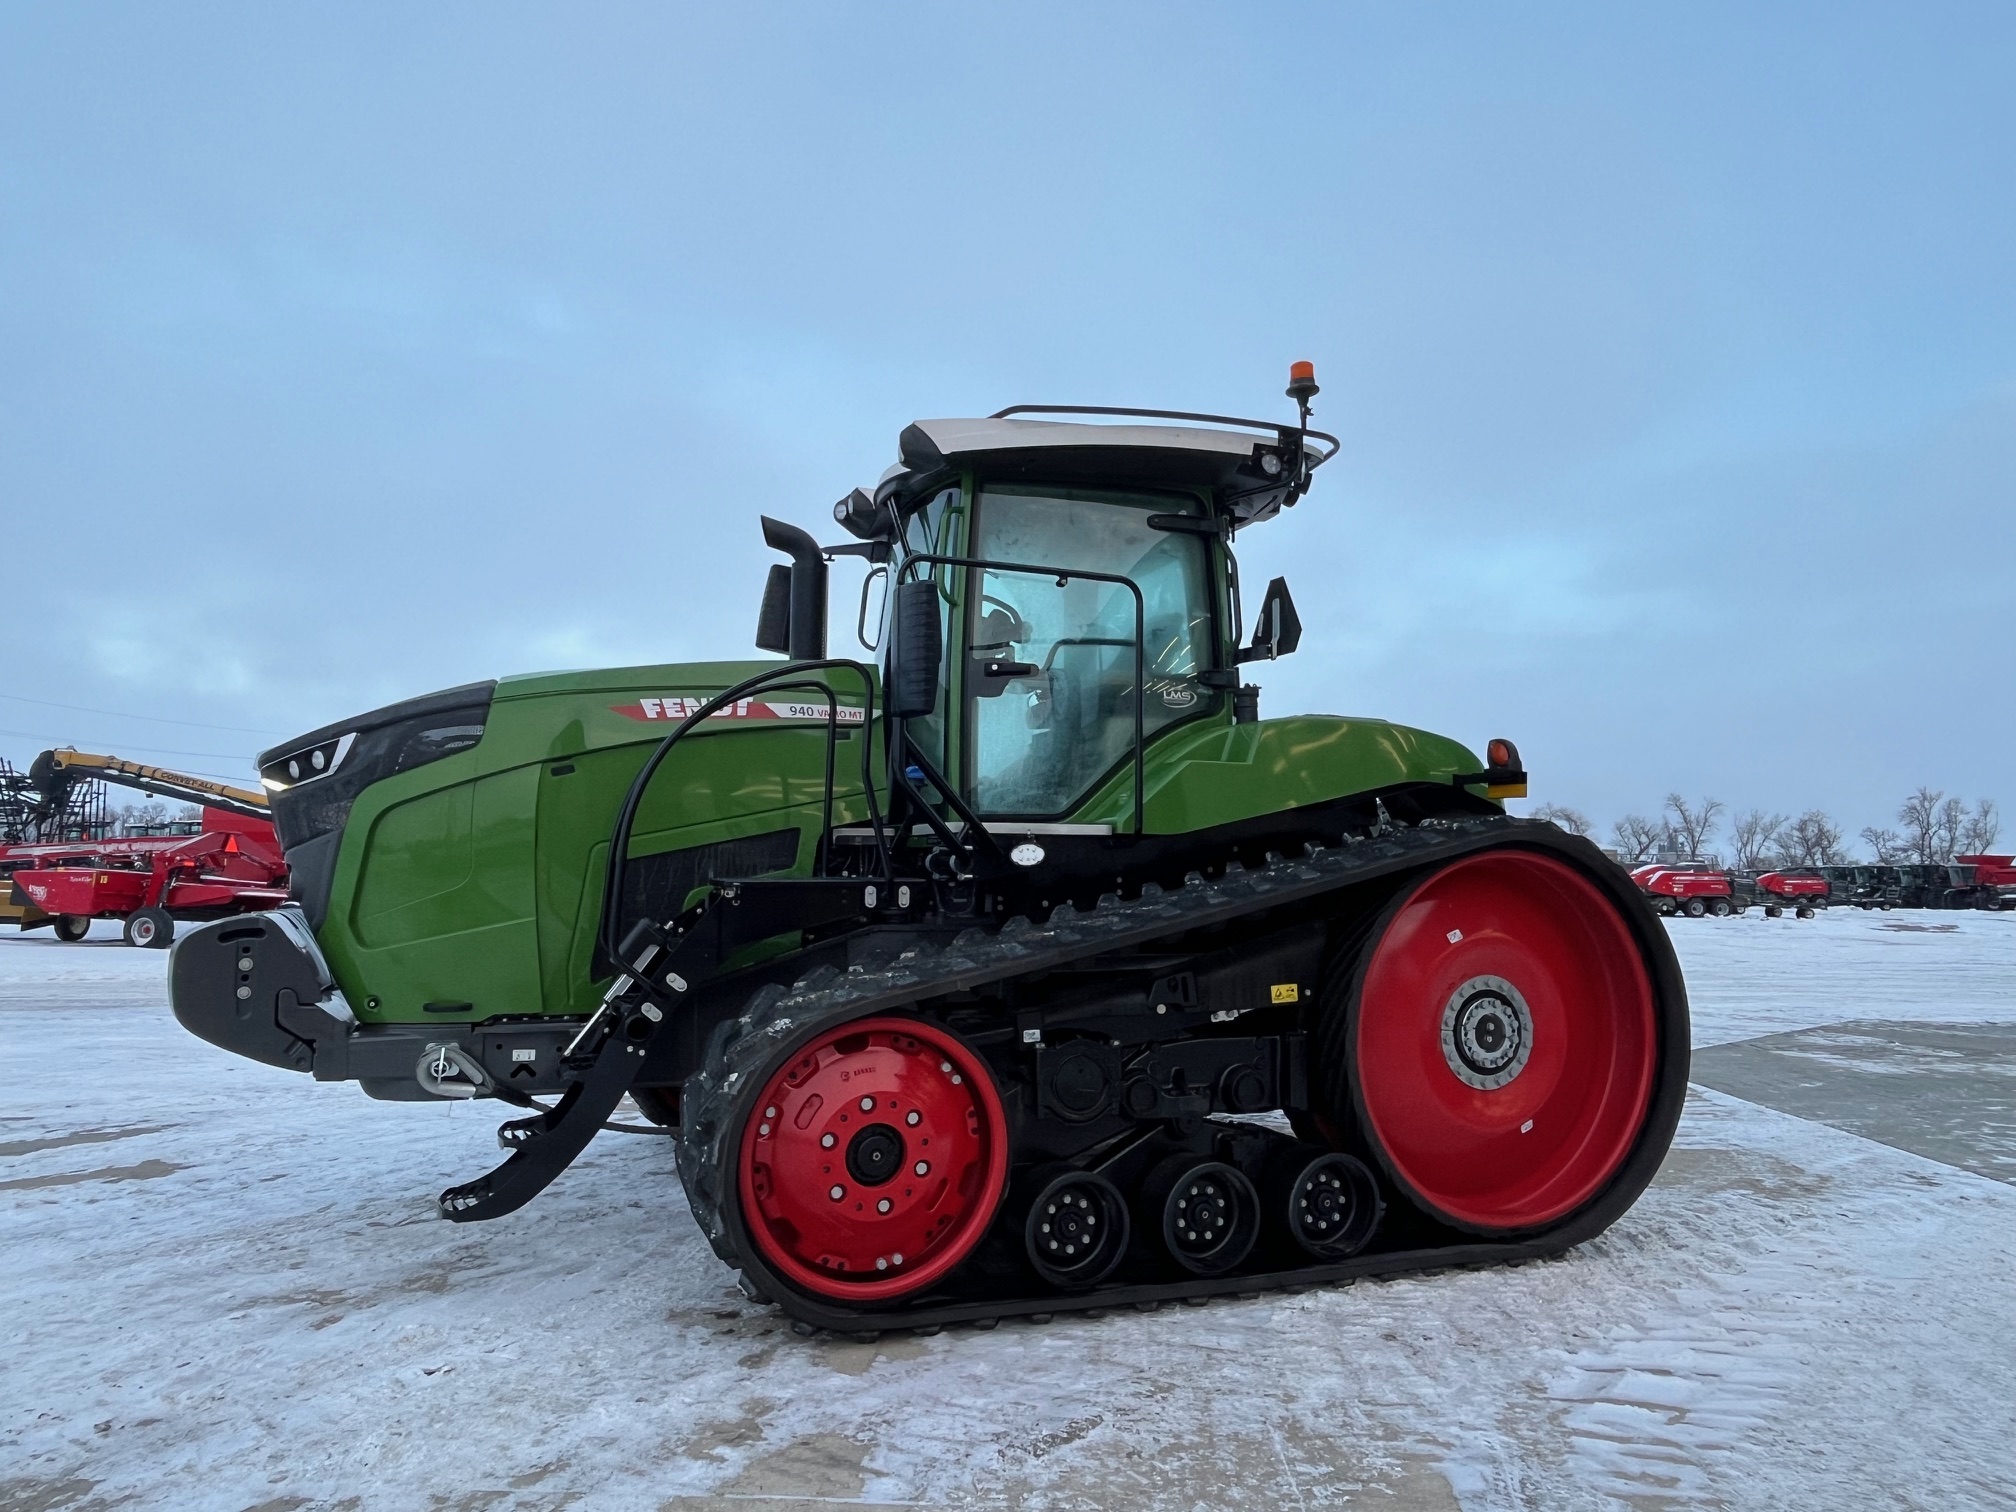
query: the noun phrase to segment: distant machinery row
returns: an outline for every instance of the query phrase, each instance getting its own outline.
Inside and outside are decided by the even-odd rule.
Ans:
[[[60,941],[82,941],[96,918],[119,920],[127,943],[157,949],[171,944],[177,921],[205,920],[275,907],[288,897],[288,873],[262,793],[105,755],[60,749],[42,752],[24,773],[0,758],[0,922],[12,922],[25,931],[48,927]],[[118,830],[104,796],[107,782],[200,806],[200,817]]]
[[[1865,910],[1918,909],[2016,910],[2016,855],[1962,855],[1945,864],[1857,864],[1768,871],[1725,870],[1706,860],[1655,862],[1633,868],[1630,876],[1658,912],[1665,915],[1726,917],[1742,914],[1755,905],[1769,918],[1789,913],[1804,919],[1829,906],[1851,906]]]

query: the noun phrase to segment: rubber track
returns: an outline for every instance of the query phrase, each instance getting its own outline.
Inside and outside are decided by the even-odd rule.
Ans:
[[[1594,1224],[1573,1218],[1540,1237],[1514,1241],[1473,1241],[1430,1249],[1388,1252],[1268,1274],[1243,1274],[934,1304],[929,1293],[913,1303],[857,1308],[805,1296],[765,1280],[757,1257],[743,1253],[727,1222],[724,1183],[732,1179],[736,1095],[799,1044],[835,1023],[1046,970],[1082,958],[1134,947],[1505,844],[1523,844],[1608,866],[1600,851],[1545,822],[1493,816],[1430,823],[1357,840],[1207,881],[1195,873],[1173,892],[1149,883],[1135,900],[1105,894],[1091,912],[1061,906],[1041,926],[1018,916],[995,930],[971,927],[941,946],[913,945],[883,970],[823,966],[788,987],[772,984],[757,990],[739,1017],[720,1026],[684,1092],[685,1123],[678,1144],[679,1169],[693,1213],[717,1254],[802,1324],[843,1334],[978,1323],[994,1320],[1256,1293],[1414,1271],[1526,1261],[1558,1254],[1607,1227],[1615,1213]]]

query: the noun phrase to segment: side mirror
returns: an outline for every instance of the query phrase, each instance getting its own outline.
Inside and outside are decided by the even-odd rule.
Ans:
[[[755,643],[760,650],[788,656],[791,650],[790,639],[792,568],[780,563],[769,568],[759,614]]]
[[[1235,663],[1245,663],[1264,659],[1270,660],[1292,653],[1299,644],[1302,626],[1284,577],[1275,577],[1269,585],[1256,618],[1252,645],[1235,653]]]
[[[897,587],[885,694],[887,713],[896,718],[927,717],[936,710],[943,651],[938,589],[929,579],[904,582]]]

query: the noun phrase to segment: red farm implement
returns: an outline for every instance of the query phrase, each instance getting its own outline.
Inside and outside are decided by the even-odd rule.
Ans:
[[[1680,914],[1692,917],[1707,915],[1722,917],[1742,910],[1735,898],[1729,876],[1702,863],[1661,863],[1641,865],[1631,872],[1632,879],[1657,912],[1664,915]]]
[[[1831,899],[1830,883],[1823,877],[1811,872],[1770,871],[1757,875],[1750,884],[1756,902],[1760,903],[1767,917],[1779,917],[1789,909],[1799,918],[1812,918],[1817,909],[1827,907]]]
[[[23,931],[47,926],[63,941],[83,940],[94,918],[120,919],[129,944],[162,949],[172,941],[177,920],[205,920],[275,907],[287,898],[288,872],[261,794],[108,757],[53,750],[38,758],[28,773],[45,814],[18,842],[0,844],[0,902]],[[104,821],[80,825],[69,821],[79,811],[74,789],[102,779],[158,795],[201,802],[201,818],[121,836],[108,835]]]

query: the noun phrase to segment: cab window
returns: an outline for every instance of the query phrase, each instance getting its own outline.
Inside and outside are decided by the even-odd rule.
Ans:
[[[978,813],[1038,819],[1063,814],[1132,750],[1136,703],[1136,620],[1134,596],[1124,584],[993,567],[974,569],[969,579],[966,687],[969,713],[965,787]],[[1150,515],[1204,515],[1200,500],[1171,495],[1121,495],[1060,489],[987,488],[980,493],[974,518],[971,555],[992,562],[1100,572],[1131,579],[1143,597],[1143,736],[1216,708],[1216,696],[1197,676],[1212,665],[1214,628],[1208,536],[1150,526]]]

